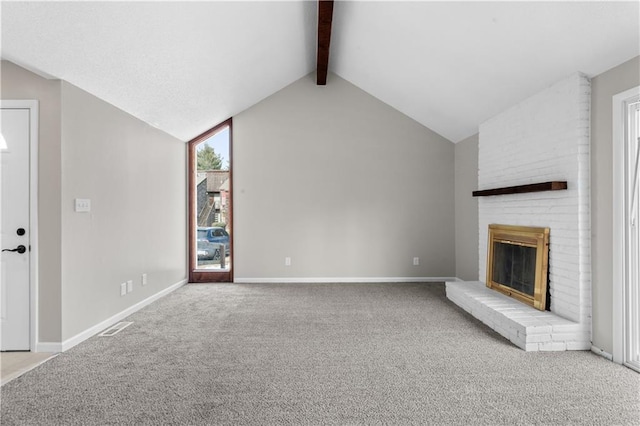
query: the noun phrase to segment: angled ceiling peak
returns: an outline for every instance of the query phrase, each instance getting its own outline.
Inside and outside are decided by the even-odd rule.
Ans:
[[[333,73],[455,143],[477,133],[479,124],[578,70],[591,77],[640,55],[640,2],[488,2],[430,1],[227,1],[151,2],[129,1],[21,2],[1,0],[1,57],[40,74],[62,79],[185,141],[246,109],[316,69],[318,86],[327,84],[330,57]]]
[[[318,0],[318,26],[317,49],[317,85],[326,85],[328,69],[330,43],[333,12],[333,0]]]

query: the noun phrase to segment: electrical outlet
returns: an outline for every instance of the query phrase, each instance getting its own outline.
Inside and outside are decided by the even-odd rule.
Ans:
[[[418,266],[419,264],[419,257],[414,257],[413,260],[413,264],[414,266]]]
[[[133,291],[133,282],[132,280],[128,280],[127,283],[127,292],[129,293]]]
[[[141,283],[142,285],[146,285],[148,281],[147,274],[145,273],[142,274]]]
[[[285,266],[291,266],[291,257],[285,257]]]
[[[89,199],[82,199],[79,198],[75,199],[75,212],[90,212],[91,210],[91,200]]]
[[[120,294],[121,296],[125,296],[127,293],[127,283],[121,283],[120,286]]]

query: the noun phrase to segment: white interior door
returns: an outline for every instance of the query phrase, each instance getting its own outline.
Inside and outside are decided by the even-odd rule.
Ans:
[[[0,245],[2,249],[0,267],[1,288],[0,299],[0,351],[29,350],[31,341],[30,306],[30,197],[30,130],[31,110],[27,108],[7,108],[3,106],[1,113],[1,124],[0,131],[6,142],[6,147],[0,147],[1,165],[1,193],[0,204],[1,216]]]

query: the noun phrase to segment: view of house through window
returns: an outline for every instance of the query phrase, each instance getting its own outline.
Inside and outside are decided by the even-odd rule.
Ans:
[[[205,139],[196,146],[196,160],[197,164],[196,179],[196,233],[197,269],[206,269],[227,270],[231,269],[231,247],[230,176],[230,157],[229,153],[230,131],[229,127],[224,127],[222,130]]]

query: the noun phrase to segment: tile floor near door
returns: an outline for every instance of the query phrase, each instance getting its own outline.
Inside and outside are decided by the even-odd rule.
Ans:
[[[16,352],[0,352],[0,385],[3,385],[25,373],[52,358],[58,354],[52,353]]]

